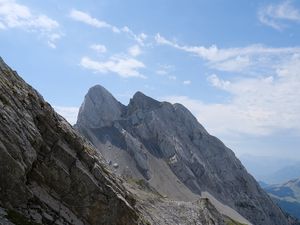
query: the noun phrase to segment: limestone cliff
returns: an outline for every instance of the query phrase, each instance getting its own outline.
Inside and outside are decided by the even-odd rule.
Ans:
[[[255,180],[246,170],[231,150],[215,137],[210,135],[191,113],[183,105],[156,101],[140,92],[136,93],[130,101],[129,105],[125,106],[120,103],[103,87],[97,85],[88,91],[79,113],[76,128],[95,145],[116,173],[128,179],[140,179],[145,181],[162,195],[169,199],[181,201],[193,201],[201,196],[209,197],[211,201],[216,203],[224,214],[235,215],[239,218],[243,217],[254,225],[285,225],[290,224],[281,210],[259,186]]]

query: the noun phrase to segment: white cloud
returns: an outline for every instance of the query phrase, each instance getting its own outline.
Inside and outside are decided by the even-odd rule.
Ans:
[[[72,9],[69,14],[70,18],[71,18],[76,21],[78,21],[97,28],[107,28],[111,30],[112,32],[117,33],[121,33],[126,34],[132,39],[137,42],[140,46],[144,46],[145,42],[148,37],[145,33],[136,34],[127,26],[125,26],[121,29],[116,26],[110,24],[105,21],[100,20],[91,16],[91,15],[86,12],[80,11],[81,10]]]
[[[50,34],[48,40],[48,46],[55,49],[56,47],[56,41],[60,39],[62,36],[62,34],[56,33],[52,33],[54,34]]]
[[[148,37],[145,33],[136,34],[128,27],[126,26],[122,28],[122,30],[125,34],[126,33],[140,45],[143,46],[145,45],[145,42]]]
[[[237,56],[227,60],[225,60],[221,62],[214,64],[215,65],[213,66],[218,68],[218,70],[225,71],[229,71],[240,72],[247,68],[251,66],[251,61],[249,57],[249,56],[245,55],[247,56]]]
[[[139,56],[142,52],[142,51],[138,45],[135,45],[133,46],[128,49],[128,53],[132,56],[134,57]]]
[[[72,125],[74,125],[75,124],[77,120],[77,116],[79,111],[79,108],[77,107],[72,107],[58,106],[54,106],[55,111],[62,116]]]
[[[0,29],[4,29],[15,28],[22,29],[29,32],[35,32],[40,34],[40,36],[45,37],[48,41],[48,45],[53,48],[56,48],[55,42],[62,36],[58,30],[60,24],[56,20],[52,19],[45,15],[33,11],[25,5],[18,4],[15,0],[0,0]]]
[[[74,9],[72,9],[69,15],[73,20],[81,22],[94,27],[99,28],[107,28],[112,30],[113,32],[118,33],[121,31],[116,27],[104,21],[98,20],[98,19],[93,17],[87,13],[85,12]]]
[[[183,84],[186,85],[190,85],[191,83],[191,81],[190,80],[187,80],[183,81]]]
[[[244,47],[238,48],[227,48],[221,49],[214,45],[208,47],[202,46],[198,46],[180,45],[177,43],[169,40],[165,38],[159,34],[156,34],[155,39],[158,44],[170,46],[179,50],[194,54],[203,59],[207,61],[210,67],[221,71],[240,72],[245,72],[250,73],[265,70],[271,68],[275,65],[280,64],[286,60],[286,58],[290,57],[295,54],[300,54],[300,48],[296,47],[276,48],[266,47],[262,45],[252,45]]]
[[[147,78],[139,72],[139,69],[145,68],[145,65],[141,62],[137,60],[132,58],[126,57],[113,56],[107,61],[97,61],[93,60],[88,57],[83,57],[81,60],[80,65],[85,68],[100,73],[105,73],[112,72],[117,74],[121,77],[126,78],[134,77],[145,78]]]
[[[179,102],[185,105],[195,114],[198,119],[208,130],[214,134],[222,136],[227,135],[241,134],[262,135],[270,135],[276,131],[293,130],[296,134],[300,135],[300,75],[300,55],[294,55],[289,61],[279,66],[272,76],[248,78],[242,77],[228,81],[222,80],[216,75],[209,76],[209,80],[215,87],[227,92],[231,96],[222,103],[205,103],[198,100],[192,99],[185,96],[171,96],[164,99],[173,102]]]
[[[90,48],[98,53],[103,53],[107,52],[107,50],[106,46],[99,44],[94,44],[90,46]]]
[[[286,21],[300,22],[300,14],[299,10],[292,5],[292,1],[290,0],[286,0],[278,4],[270,4],[265,7],[261,8],[258,12],[258,17],[261,23],[263,24],[271,27],[278,30],[282,30],[286,25]]]
[[[212,74],[212,75],[208,77],[208,81],[215,87],[226,90],[228,89],[231,83],[229,81],[225,81],[219,78],[216,74]]]

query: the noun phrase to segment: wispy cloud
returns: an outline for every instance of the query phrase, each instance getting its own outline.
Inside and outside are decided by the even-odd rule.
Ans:
[[[64,35],[60,33],[53,33],[48,35],[48,40],[47,42],[49,47],[53,48],[54,50],[56,47],[56,42]]]
[[[157,74],[163,76],[167,75],[174,71],[174,66],[170,65],[159,65],[159,68],[154,72]]]
[[[128,52],[131,56],[135,57],[139,56],[142,52],[141,48],[137,45],[135,45],[131,47],[128,49]]]
[[[89,14],[89,13],[81,11],[76,9],[72,9],[69,14],[69,17],[76,21],[84,23],[93,27],[100,28],[106,28],[111,30],[112,32],[117,33],[122,33],[128,35],[130,39],[134,40],[138,45],[142,46],[146,45],[145,44],[146,39],[147,41],[148,35],[144,33],[143,32],[138,34],[133,31],[127,26],[120,28],[111,24],[107,22],[94,17]],[[1,28],[1,23],[0,26]]]
[[[230,81],[225,81],[219,78],[216,74],[213,74],[209,76],[207,80],[215,87],[219,88],[220,89],[227,90],[228,86],[231,84]]]
[[[292,5],[292,1],[290,0],[286,0],[278,4],[270,4],[258,10],[258,17],[261,23],[263,24],[271,27],[278,30],[282,30],[286,26],[286,22],[300,22],[300,11]]]
[[[141,74],[139,70],[146,67],[145,66],[141,61],[136,60],[136,59],[125,56],[122,57],[118,56],[114,56],[109,59],[110,60],[104,61],[99,61],[93,60],[88,57],[83,57],[81,60],[80,65],[85,68],[93,71],[99,73],[106,73],[111,72],[115,73],[121,77],[126,78],[134,77],[143,78],[147,78],[142,74]]]
[[[191,83],[191,81],[190,80],[187,80],[183,81],[183,84],[186,85],[190,85]]]
[[[79,109],[78,107],[74,107],[58,106],[54,106],[55,111],[66,119],[69,123],[73,125],[75,124],[77,120],[77,116],[79,111]]]
[[[244,47],[236,48],[223,48],[225,49],[218,48],[215,44],[209,47],[201,46],[197,46],[181,45],[174,41],[169,40],[159,34],[156,34],[155,39],[158,44],[162,45],[166,45],[188,53],[194,54],[199,57],[208,62],[209,67],[222,71],[239,72],[244,72],[248,73],[252,72],[263,71],[267,69],[272,68],[273,65],[280,64],[290,57],[295,54],[300,54],[300,47],[280,48],[276,48],[268,47],[261,45],[252,45]]]
[[[238,72],[240,72],[248,68],[253,64],[257,64],[256,63],[252,61],[254,60],[255,62],[255,58],[251,59],[251,55],[243,54],[245,55],[240,55],[232,57],[233,58],[226,59],[222,61],[218,61],[211,65],[221,71]],[[258,53],[257,53],[258,55],[260,54]],[[255,53],[254,55],[256,55]]]
[[[138,34],[138,35],[126,26],[121,29],[104,21],[102,21],[89,15],[88,13],[74,9],[72,9],[69,14],[70,18],[76,21],[78,21],[96,28],[105,28],[109,29],[113,32],[125,35],[137,43],[127,49],[127,53],[117,54],[112,55],[109,59],[102,61],[94,60],[89,57],[85,56],[81,58],[80,65],[84,68],[91,70],[97,73],[107,73],[111,72],[116,74],[123,78],[136,77],[143,78],[147,77],[141,73],[140,74],[140,69],[145,68],[144,63],[134,58],[138,56],[142,53],[141,46],[144,46],[147,35],[143,33]],[[99,44],[94,44],[88,47],[99,53],[105,53],[107,50],[106,46]]]
[[[126,26],[121,29],[122,31],[122,32],[126,33],[134,40],[140,45],[143,46],[145,45],[145,42],[148,37],[145,33],[143,33],[137,34],[132,31],[129,27]]]
[[[99,44],[92,44],[94,45],[90,45],[90,48],[98,53],[103,53],[107,52],[107,50],[106,46]]]
[[[55,20],[43,14],[36,12],[32,10],[28,7],[24,5],[20,4],[13,0],[0,0],[0,29],[10,29],[8,28],[22,29],[29,32],[35,32],[47,39],[47,42],[50,47],[55,48],[56,46],[55,42],[61,38],[62,34],[58,29],[60,24]]]
[[[206,103],[184,96],[173,96],[164,98],[172,102],[179,102],[185,105],[197,116],[198,120],[202,123],[213,133],[219,135],[243,134],[260,135],[269,135],[277,131],[288,130],[293,130],[296,134],[300,135],[300,75],[300,55],[294,55],[289,61],[279,66],[275,72],[271,75],[263,77],[255,77],[251,78],[241,77],[229,80],[224,80],[214,74],[208,78],[211,84],[215,87],[228,93],[230,97],[223,103]]]
[[[87,13],[85,12],[74,9],[72,9],[69,15],[73,20],[84,23],[91,26],[98,28],[107,28],[112,30],[113,32],[118,33],[120,32],[120,29],[106,22],[93,17]]]
[[[158,69],[154,72],[158,75],[163,76],[163,77],[168,79],[172,81],[176,81],[177,80],[177,76],[174,75],[175,67],[171,65],[159,65]]]

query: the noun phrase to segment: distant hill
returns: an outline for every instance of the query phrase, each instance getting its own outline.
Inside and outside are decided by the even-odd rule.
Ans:
[[[300,178],[292,180],[282,184],[272,185],[264,187],[264,188],[271,197],[277,202],[280,207],[291,215],[299,219],[300,219]]]

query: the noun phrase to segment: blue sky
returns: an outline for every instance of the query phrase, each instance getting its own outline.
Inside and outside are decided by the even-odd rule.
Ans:
[[[238,155],[248,154],[300,159],[300,99],[300,2],[295,0],[264,1],[226,0],[188,0],[184,1],[162,0],[100,0],[70,1],[48,0],[0,0],[0,56],[28,82],[39,91],[52,106],[72,123],[76,122],[76,114],[88,89],[95,84],[100,84],[107,88],[118,100],[125,104],[136,91],[141,91],[156,99],[182,103],[189,108],[210,133],[218,137]]]

